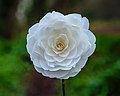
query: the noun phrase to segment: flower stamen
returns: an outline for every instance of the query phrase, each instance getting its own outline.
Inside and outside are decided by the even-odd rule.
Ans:
[[[61,40],[58,40],[56,43],[56,48],[58,51],[62,51],[65,47],[65,43]]]

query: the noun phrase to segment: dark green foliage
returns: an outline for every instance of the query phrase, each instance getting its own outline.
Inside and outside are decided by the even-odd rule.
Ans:
[[[27,85],[27,81],[28,81],[27,79],[30,73],[30,68],[31,68],[30,64],[27,59],[23,59],[23,56],[27,58],[27,54],[28,55],[26,51],[25,45],[26,39],[24,38],[20,38],[20,39],[16,41],[13,41],[9,42],[11,41],[0,40],[0,47],[1,45],[0,50],[0,96],[24,96],[26,92],[25,89],[26,91]]]

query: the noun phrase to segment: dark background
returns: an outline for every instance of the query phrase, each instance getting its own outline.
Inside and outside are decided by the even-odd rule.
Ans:
[[[44,77],[40,74],[35,71],[31,61],[30,60],[29,55],[26,50],[26,37],[28,30],[32,25],[36,23],[48,12],[56,11],[60,12],[64,14],[74,13],[78,13],[86,17],[90,20],[90,30],[96,35],[97,41],[97,47],[95,52],[89,59],[86,66],[82,70],[76,77],[69,79],[65,81],[66,96],[120,96],[120,82],[119,84],[120,78],[120,39],[120,0],[0,0],[0,96],[62,96],[61,89],[61,81],[56,79],[51,79]]]

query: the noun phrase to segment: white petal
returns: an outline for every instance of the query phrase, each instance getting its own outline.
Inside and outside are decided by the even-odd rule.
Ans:
[[[40,59],[40,64],[42,69],[43,67],[44,70],[48,70],[49,68],[49,66],[48,66],[46,61],[44,59]]]
[[[42,58],[40,57],[36,58],[36,57],[32,60],[34,65],[35,66],[39,68],[41,68],[45,70],[53,71],[57,71],[61,69],[62,71],[62,69],[65,70],[69,70],[71,68],[67,69],[69,68],[63,68],[60,66],[55,66],[55,62],[47,62]]]
[[[70,51],[70,49],[68,47],[65,51],[59,54],[60,57],[67,57]]]
[[[54,41],[55,41],[56,37],[54,34],[48,38],[48,44],[50,48],[52,46]]]
[[[40,21],[40,23],[44,24],[49,22],[51,20],[52,16],[52,14],[50,12],[46,14]]]
[[[52,31],[56,33],[56,31],[58,35],[61,34],[67,34],[69,31],[70,26],[64,19],[60,18],[59,19],[57,18],[59,20],[55,20],[54,23],[51,24],[51,26],[54,30],[55,31]]]
[[[72,37],[70,38],[69,39],[69,44],[70,50],[74,50],[72,49],[76,47],[76,42]]]
[[[90,47],[89,43],[90,45],[89,41],[84,40],[84,41],[80,43],[77,47],[77,55],[74,57],[76,58],[82,55],[87,51],[88,51],[88,50]]]
[[[91,43],[95,43],[96,42],[96,38],[94,34],[89,30],[85,30],[86,36],[87,34],[90,42]]]
[[[33,50],[34,45],[36,41],[35,38],[32,37],[28,39],[28,36],[27,38],[27,43],[26,47],[29,54],[31,54]]]
[[[46,54],[50,56],[57,56],[54,51],[50,48],[49,47],[45,49]]]
[[[75,49],[72,49],[67,57],[67,59],[72,59],[76,56],[77,52],[77,48],[73,48]]]
[[[43,57],[44,59],[44,51],[39,45],[38,47],[38,43],[36,42],[33,48],[33,52],[34,52],[39,55]]]
[[[61,79],[67,79],[71,76],[68,74],[66,74],[66,75],[60,78]]]
[[[59,16],[65,16],[63,14],[59,12],[54,11],[53,10],[52,15]]]
[[[45,71],[44,73],[45,70],[36,66],[34,66],[35,70],[40,73],[43,73],[41,74],[45,76]]]
[[[41,75],[47,76],[45,77],[56,78],[61,79],[61,77],[66,76],[64,75],[68,74],[69,71],[63,70],[65,71],[61,70],[55,71],[51,72],[51,71],[44,70],[41,68],[37,68],[39,67],[34,66],[37,71],[38,72],[43,74]]]
[[[92,44],[94,45],[91,45],[90,49],[87,51],[88,52],[84,54],[88,57],[92,55],[95,50],[96,46],[96,44]]]
[[[53,72],[49,71],[45,71],[46,76],[50,77],[51,78],[57,78],[61,79],[61,77],[66,75],[66,73],[67,75],[69,71],[63,70],[65,71],[61,70],[60,70]]]
[[[32,57],[31,58],[33,62],[34,65],[38,67],[45,69],[43,70],[48,70],[49,66],[48,67],[47,63],[44,58],[43,59],[40,55],[33,53],[32,52]]]
[[[40,60],[38,59],[34,59],[33,61],[33,65],[37,66],[37,67],[41,68],[40,64]]]
[[[69,43],[68,39],[66,35],[67,34],[60,34],[58,38],[61,38],[64,42]]]
[[[72,77],[76,76],[78,73],[78,72],[72,72],[74,73],[70,73],[69,76]],[[80,73],[81,70],[79,70]]]
[[[79,14],[74,13],[72,14],[65,15],[66,18],[74,19],[78,19],[77,20],[81,18],[81,15]]]
[[[56,64],[55,66],[61,66],[61,68],[59,69],[64,70],[71,70],[73,68],[71,67],[76,67],[76,65],[80,59],[82,57],[77,57],[79,58],[76,58],[72,60],[68,60],[68,59],[63,62],[62,61],[60,65],[57,61]]]
[[[40,59],[43,58],[39,55],[35,53],[31,53],[33,54],[29,56],[31,56],[31,60],[33,61],[33,65],[34,65],[41,68]]]
[[[46,49],[47,46],[48,48],[47,40],[43,39],[44,40],[39,41],[42,48]],[[46,39],[47,39],[47,38],[46,37]]]
[[[84,52],[84,48],[82,44],[79,44],[77,47],[77,53],[75,57],[75,58],[80,57],[81,57],[82,53]]]
[[[83,33],[81,29],[79,28],[81,27],[75,26],[71,26],[70,29],[71,36],[70,39],[71,37],[75,39],[72,40],[75,40],[76,44],[78,44],[80,41],[82,36],[83,37],[81,34]],[[73,42],[74,42],[74,41],[73,41]]]
[[[73,77],[77,75],[79,73],[77,72],[70,73],[70,71],[68,74],[60,78],[63,79],[68,79],[69,77]]]
[[[53,57],[55,61],[60,62],[64,61],[66,58],[62,57],[61,57],[58,55]]]
[[[73,60],[69,66],[70,67],[76,67],[76,65],[79,61],[81,57],[80,57],[73,59]]]
[[[33,61],[34,66],[41,68],[45,70],[53,71],[57,71],[61,69],[62,69],[62,67],[60,66],[55,66],[55,62],[46,62],[43,58],[39,58],[39,59],[35,57],[32,61]],[[38,61],[37,62],[37,60],[38,60]],[[63,69],[64,69],[65,68],[63,68]]]
[[[79,61],[77,65],[76,66],[76,67],[81,68],[83,68],[85,65],[88,59],[87,57],[82,57]]]
[[[29,28],[28,32],[30,36],[30,37],[35,34],[37,29],[38,29],[39,23],[34,24],[31,28]]]
[[[70,67],[67,65],[70,65],[72,61],[72,59],[67,59],[61,62],[55,62],[57,66],[58,65],[68,67]]]
[[[69,15],[65,15],[65,17],[67,21],[68,22],[75,25],[79,26],[83,25],[81,23],[81,18],[82,18],[80,14],[67,14]]]
[[[47,64],[49,67],[48,71],[49,70],[50,71],[54,71],[59,70],[59,68],[55,68],[55,62],[47,62]]]
[[[89,29],[89,20],[85,17],[82,18],[83,23],[83,27],[86,29]]]
[[[88,59],[88,58],[83,57],[85,58],[82,57],[76,65],[76,67],[73,67],[70,72],[70,74],[75,72],[79,73],[82,67],[83,68],[84,67]]]
[[[47,66],[48,65],[49,66],[48,70],[51,71],[66,70],[70,70],[72,68],[70,67],[64,67],[60,65],[57,65],[56,62],[48,62]]]
[[[46,60],[46,61],[51,62],[55,62],[55,61],[52,56],[50,56],[45,53],[44,52],[44,56]]]
[[[81,70],[80,68],[79,72],[77,72],[69,73],[69,77],[73,77],[77,75]]]
[[[64,21],[64,15],[58,12],[55,12],[55,11],[51,13],[47,13],[40,21],[41,24],[48,25],[53,24],[55,21],[62,20]],[[59,18],[59,19],[58,20],[58,18]],[[52,22],[52,23],[51,24],[51,22]]]

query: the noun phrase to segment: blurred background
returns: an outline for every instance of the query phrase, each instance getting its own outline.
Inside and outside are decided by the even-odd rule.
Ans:
[[[31,26],[39,21],[47,12],[58,11],[64,14],[75,13],[79,13],[86,17],[90,20],[90,30],[96,35],[97,41],[97,47],[95,52],[89,59],[86,65],[78,75],[65,81],[66,96],[120,96],[120,38],[120,0],[0,0],[0,96],[62,96],[61,81],[56,79],[51,79],[44,77],[40,74],[35,71],[29,57],[29,55],[26,50],[26,37],[28,30]]]

